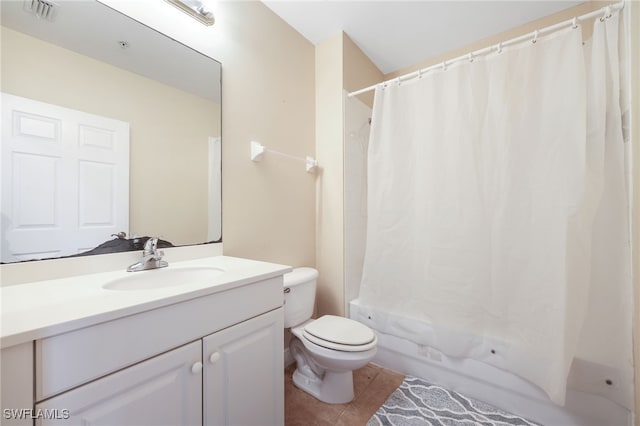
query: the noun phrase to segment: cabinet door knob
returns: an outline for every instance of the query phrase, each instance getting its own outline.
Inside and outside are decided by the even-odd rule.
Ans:
[[[203,363],[198,361],[193,364],[191,368],[191,372],[194,374],[198,374],[203,368]]]
[[[221,357],[219,353],[220,352],[215,352],[211,354],[209,358],[209,362],[212,364],[216,363],[220,358]]]

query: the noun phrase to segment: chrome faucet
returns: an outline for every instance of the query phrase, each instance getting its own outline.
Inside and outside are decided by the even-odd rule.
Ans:
[[[162,259],[164,252],[157,250],[158,238],[151,237],[146,242],[143,249],[143,256],[141,260],[131,265],[127,269],[128,272],[133,272],[159,268],[168,266],[168,263]]]

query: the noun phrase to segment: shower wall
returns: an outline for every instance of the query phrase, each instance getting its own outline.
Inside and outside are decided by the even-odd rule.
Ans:
[[[367,190],[367,152],[370,126],[371,108],[358,99],[347,97],[345,91],[344,160],[344,263],[345,287],[345,314],[349,317],[349,302],[358,297],[366,240]]]

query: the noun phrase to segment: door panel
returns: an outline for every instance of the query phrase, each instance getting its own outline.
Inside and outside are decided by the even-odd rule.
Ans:
[[[128,232],[129,190],[129,123],[2,93],[2,148],[1,153],[2,197],[1,201],[2,219],[1,228],[2,262],[76,254],[92,248],[111,238],[111,234],[123,231]]]

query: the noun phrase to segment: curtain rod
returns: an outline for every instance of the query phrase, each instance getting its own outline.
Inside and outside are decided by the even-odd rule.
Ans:
[[[624,0],[599,9],[573,18],[511,39],[497,44],[464,54],[453,59],[418,70],[356,91],[348,93],[348,97],[356,96],[373,90],[380,85],[386,85],[393,82],[400,82],[419,77],[428,72],[435,69],[441,69],[445,70],[448,66],[461,61],[466,60],[472,61],[476,57],[488,54],[495,50],[500,53],[504,47],[521,42],[530,38],[534,44],[540,35],[553,32],[570,25],[577,29],[579,21],[587,20],[602,15],[600,19],[603,20],[611,16],[613,12],[624,8]]]

